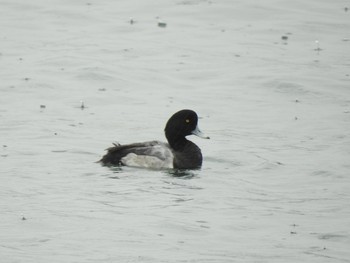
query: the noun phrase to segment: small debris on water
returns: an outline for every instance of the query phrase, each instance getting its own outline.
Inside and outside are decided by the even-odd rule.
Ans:
[[[46,105],[40,105],[41,110],[42,109],[45,109],[46,107]]]
[[[158,17],[157,20],[158,18],[158,26],[164,28],[168,25],[164,22]]]
[[[293,231],[291,231],[290,234],[297,234],[297,232]]]
[[[50,152],[59,153],[64,153],[68,151],[66,150],[53,150]]]
[[[295,102],[298,103],[300,102],[299,99],[295,99]]]
[[[281,37],[281,39],[286,41],[287,39],[288,41],[288,36],[285,36],[285,35]]]
[[[317,48],[313,49],[319,53],[319,51],[323,50],[320,48],[320,44],[318,40],[315,40],[316,47]]]
[[[164,22],[158,22],[158,26],[164,28],[165,28],[167,24]]]
[[[27,220],[26,217],[22,216],[22,219],[20,220],[24,221]]]

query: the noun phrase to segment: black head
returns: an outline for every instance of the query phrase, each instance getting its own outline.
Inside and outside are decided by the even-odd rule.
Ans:
[[[172,115],[172,116],[168,121],[166,125],[165,130],[166,135],[170,133],[173,137],[177,137],[179,136],[184,137],[191,134],[196,129],[198,121],[198,117],[196,113],[194,111],[190,110],[182,110]]]
[[[168,121],[165,128],[165,134],[169,143],[171,144],[178,143],[185,141],[185,137],[192,134],[204,138],[208,138],[203,135],[198,128],[197,123],[198,125],[198,116],[194,111],[185,109],[178,112],[173,115]]]

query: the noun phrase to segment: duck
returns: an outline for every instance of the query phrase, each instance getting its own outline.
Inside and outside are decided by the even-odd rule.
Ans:
[[[203,157],[200,148],[194,143],[186,138],[186,136],[195,135],[204,139],[209,139],[209,137],[202,133],[198,126],[198,115],[194,110],[184,109],[173,114],[167,122],[164,131],[167,142],[157,141],[158,140],[137,143],[125,144],[114,143],[112,147],[106,149],[107,153],[103,156],[99,162],[106,166],[126,166],[147,168],[156,169],[198,169],[202,167]]]

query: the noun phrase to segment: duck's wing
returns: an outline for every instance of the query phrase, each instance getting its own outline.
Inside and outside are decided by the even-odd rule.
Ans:
[[[137,143],[125,145],[114,144],[115,146],[107,149],[107,154],[100,160],[103,164],[108,165],[121,165],[143,167],[159,169],[162,168],[172,168],[173,164],[173,155],[170,149],[168,144],[162,142],[156,141],[149,142]]]

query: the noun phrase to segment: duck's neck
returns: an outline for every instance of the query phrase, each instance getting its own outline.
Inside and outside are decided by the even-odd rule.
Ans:
[[[184,149],[184,148],[189,141],[184,137],[182,136],[171,136],[168,134],[166,134],[166,137],[172,149],[176,150],[176,151]]]

